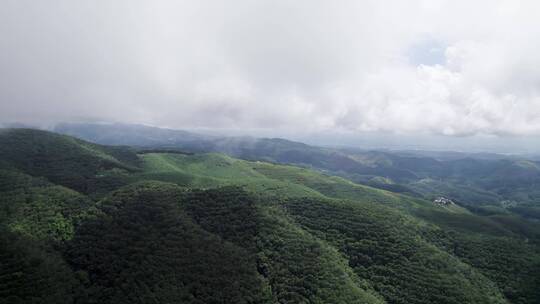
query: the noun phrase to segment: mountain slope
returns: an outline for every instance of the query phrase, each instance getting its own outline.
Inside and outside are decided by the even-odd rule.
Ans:
[[[404,300],[409,303],[505,303],[504,299],[489,280],[458,259],[438,249],[418,237],[419,227],[411,220],[393,211],[374,204],[320,201],[309,199],[305,200],[291,200],[285,205],[297,221],[309,231],[328,241],[349,258],[349,264],[360,277],[367,279],[374,285],[376,291],[382,294],[389,303],[398,303]]]
[[[42,179],[32,177],[22,173],[0,170],[0,215],[0,223],[13,231],[30,238],[42,240],[49,239],[59,241],[71,239],[78,223],[92,215],[94,202],[87,197],[63,186],[55,185]]]
[[[309,167],[336,175],[342,176],[356,182],[383,189],[431,199],[438,196],[446,196],[479,212],[493,212],[494,207],[536,218],[540,208],[540,193],[538,189],[540,182],[540,165],[538,161],[524,159],[518,156],[510,156],[490,154],[472,154],[452,152],[402,151],[366,151],[358,149],[336,149],[318,147],[282,139],[270,138],[226,137],[208,136],[152,127],[144,127],[144,139],[133,137],[141,127],[134,125],[100,124],[64,124],[57,127],[57,131],[99,143],[116,144],[125,144],[129,138],[129,144],[149,148],[159,148],[176,149],[195,152],[219,152],[243,159],[284,163]]]
[[[274,164],[257,161],[249,161],[237,159],[221,154],[211,153],[190,155],[171,153],[146,153],[141,155],[143,172],[135,175],[137,179],[152,179],[173,182],[186,187],[199,188],[205,188],[229,185],[239,185],[256,192],[283,198],[290,197],[329,197],[341,199],[359,200],[391,205],[406,210],[412,210],[416,208],[441,209],[452,212],[468,212],[458,206],[436,206],[430,202],[354,183],[343,178],[324,174],[313,170],[287,165]]]
[[[178,200],[182,195],[182,189],[173,185],[153,183],[131,185],[116,192],[99,204],[99,209],[104,213],[94,220],[88,221],[82,225],[71,242],[67,244],[67,258],[74,270],[84,274],[88,279],[86,292],[78,297],[77,301],[84,303],[146,303],[150,302],[165,303],[179,302],[186,303],[270,303],[271,296],[245,250],[221,239],[202,229],[181,210]]]
[[[521,221],[518,223],[509,216],[484,217],[471,214],[456,206],[436,206],[432,203],[355,184],[340,178],[327,176],[302,168],[258,162],[249,162],[215,154],[186,155],[161,154],[157,155],[144,155],[143,164],[148,165],[154,170],[165,172],[172,167],[175,172],[180,171],[184,177],[194,173],[209,179],[204,184],[205,188],[228,184],[249,185],[242,177],[250,176],[249,180],[260,187],[264,185],[264,193],[277,192],[276,197],[298,197],[295,193],[314,198],[320,198],[324,196],[349,199],[355,203],[376,203],[399,209],[416,218],[448,231],[454,247],[461,246],[477,248],[480,239],[486,247],[495,242],[508,245],[503,250],[515,248],[523,251],[515,257],[515,265],[520,265],[519,269],[526,271],[539,265],[538,255],[533,248],[526,243],[531,240],[538,244],[540,229],[533,224]],[[464,257],[489,273],[494,274],[488,269],[506,263],[504,256],[495,251],[468,252]],[[293,186],[297,189],[308,189],[316,192],[307,191],[299,192],[289,191]],[[167,165],[160,169],[153,163],[166,161]],[[190,187],[197,187],[197,183],[182,182],[180,184]],[[426,233],[438,235],[442,229],[438,228],[434,231],[430,230]],[[447,250],[449,246],[439,246],[453,254],[458,254],[453,250]],[[487,259],[487,264],[475,263],[480,259]],[[275,183],[286,183],[287,186],[277,187]],[[508,281],[503,279],[500,286],[506,286]],[[510,270],[505,270],[505,276],[511,276]],[[528,258],[518,261],[518,256]],[[436,244],[442,240],[432,239]],[[473,260],[469,254],[476,256]],[[499,273],[495,277],[501,277]]]
[[[60,296],[67,303],[143,303],[152,302],[219,303],[537,303],[540,297],[535,287],[540,279],[540,234],[535,226],[508,216],[477,216],[454,204],[440,205],[424,200],[356,184],[346,179],[299,167],[236,159],[222,154],[136,153],[127,148],[110,148],[44,132],[24,130],[23,134],[8,132],[4,141],[13,143],[14,147],[4,148],[0,173],[0,238],[8,245],[0,249],[0,293],[11,296],[10,301],[57,303]],[[55,183],[65,183],[73,173],[61,166],[64,161],[78,170],[88,169],[87,182],[94,182],[107,172],[101,165],[108,160],[122,183],[108,183],[82,193]],[[35,170],[22,161],[36,156],[33,145],[43,146],[38,154],[46,156],[48,171]],[[46,268],[57,274],[45,278]]]
[[[102,187],[109,191],[115,187],[124,184],[122,178],[124,174],[135,171],[138,160],[137,156],[130,148],[100,146],[79,140],[72,137],[64,136],[49,132],[27,129],[1,129],[0,134],[0,168],[19,171],[35,177],[43,177],[54,183],[85,193],[95,192]]]

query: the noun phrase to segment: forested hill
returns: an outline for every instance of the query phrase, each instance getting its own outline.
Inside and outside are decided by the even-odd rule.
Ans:
[[[44,131],[29,129],[0,129],[0,165],[5,168],[34,176],[47,178],[51,182],[61,185],[86,194],[94,193],[103,190],[111,190],[120,185],[124,184],[120,176],[136,171],[139,163],[139,159],[134,150],[124,147],[103,146],[94,144],[71,137]]]
[[[444,196],[481,214],[506,214],[511,213],[540,220],[540,161],[522,156],[513,156],[484,153],[478,154],[451,152],[403,151],[377,151],[348,148],[324,148],[278,138],[264,138],[209,136],[183,131],[136,125],[116,124],[68,123],[56,125],[56,131],[101,144],[128,145],[136,146],[146,149],[169,149],[187,152],[217,152],[244,159],[265,161],[302,166],[344,177],[355,182],[375,187],[431,200],[440,196]]]
[[[0,303],[540,303],[540,229],[537,224],[509,215],[479,216],[456,204],[442,204],[357,184],[348,180],[299,167],[238,159],[218,153],[202,154],[167,153],[157,150],[138,155],[133,148],[101,146],[63,135],[27,129],[0,130]]]

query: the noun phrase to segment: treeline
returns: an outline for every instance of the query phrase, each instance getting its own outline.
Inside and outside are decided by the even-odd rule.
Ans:
[[[194,155],[196,154],[192,152],[188,152],[175,149],[139,149],[141,150],[137,150],[137,154],[141,154],[160,153],[181,154],[182,155]]]

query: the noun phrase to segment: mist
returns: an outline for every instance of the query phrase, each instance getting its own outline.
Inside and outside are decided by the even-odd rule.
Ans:
[[[535,1],[359,1],[125,1],[33,1],[10,0],[1,2],[0,14],[0,123],[16,122],[44,126],[64,121],[102,121],[145,124],[154,126],[262,136],[287,136],[325,144],[360,144],[365,138],[389,138],[381,146],[399,144],[410,146],[419,141],[455,149],[467,148],[480,137],[508,150],[523,142],[516,150],[537,149],[533,142],[540,134],[540,35],[540,4]],[[477,149],[490,149],[493,145],[487,143]]]

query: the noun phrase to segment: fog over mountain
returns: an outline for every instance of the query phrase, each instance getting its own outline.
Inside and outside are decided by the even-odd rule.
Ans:
[[[258,135],[301,137],[317,143],[354,144],[386,133],[389,139],[378,146],[391,146],[394,139],[408,147],[420,140],[442,143],[437,148],[461,150],[479,144],[479,150],[501,145],[501,150],[536,150],[534,140],[540,133],[540,58],[537,54],[540,44],[540,4],[536,1],[313,1],[94,1],[88,2],[7,0],[2,2],[0,14],[0,123],[17,122],[47,126],[61,121],[93,120],[138,123],[175,128],[195,128]],[[343,138],[345,142],[335,143],[335,138]]]
[[[208,304],[540,304],[540,0],[138,0],[4,0],[0,2],[0,304],[136,304],[159,303]]]

